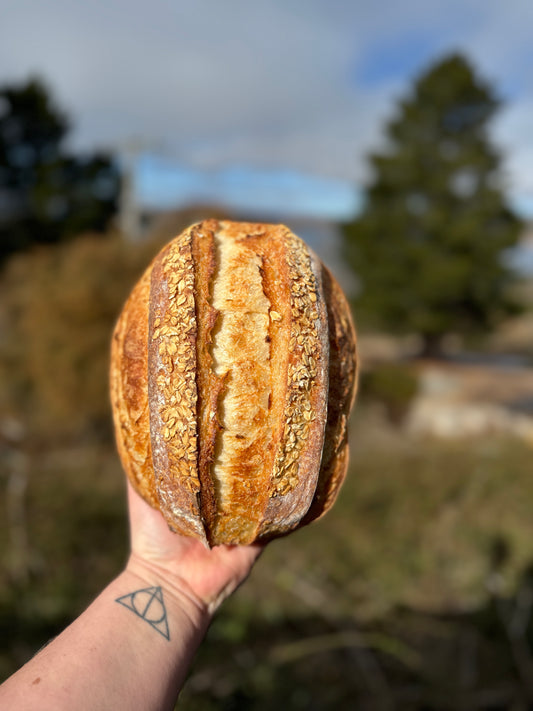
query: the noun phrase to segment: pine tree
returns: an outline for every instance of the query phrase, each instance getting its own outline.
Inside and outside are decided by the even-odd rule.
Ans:
[[[488,134],[489,124],[500,104],[492,88],[477,76],[465,57],[454,54],[438,62],[418,78],[410,95],[399,102],[396,115],[386,128],[388,144],[384,150],[370,157],[373,175],[362,214],[344,229],[346,258],[355,270],[360,287],[356,313],[363,320],[397,332],[417,332],[423,336],[426,352],[438,352],[443,336],[448,333],[467,334],[484,333],[517,307],[508,294],[512,276],[503,259],[504,250],[516,244],[522,224],[506,205],[503,189],[501,159]]]
[[[56,104],[43,81],[32,79],[25,83],[0,87],[0,263],[12,252],[22,250],[36,243],[54,243],[86,230],[102,230],[115,212],[119,186],[118,169],[109,156],[100,154],[75,155],[64,148],[69,128],[68,118]]]

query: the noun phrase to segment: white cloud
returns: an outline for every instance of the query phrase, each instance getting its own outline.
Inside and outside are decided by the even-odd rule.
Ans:
[[[529,0],[506,0],[505,7],[497,0],[413,0],[403,3],[366,0],[351,3],[328,0],[191,0],[182,2],[127,0],[94,0],[86,3],[58,0],[39,3],[34,0],[0,1],[2,20],[0,28],[0,81],[19,79],[37,71],[50,81],[60,101],[72,114],[76,124],[74,139],[77,146],[111,145],[135,135],[163,145],[178,158],[207,168],[229,162],[255,162],[270,166],[288,166],[317,173],[360,180],[366,175],[365,154],[379,145],[383,121],[391,115],[396,97],[408,88],[409,76],[391,76],[374,86],[357,81],[358,72],[368,57],[399,36],[416,30],[433,38],[435,54],[459,47],[471,53],[482,72],[505,90],[516,90],[515,102],[499,121],[494,133],[511,154],[508,164],[514,185],[531,184],[528,169],[532,159],[533,143],[526,126],[532,107],[533,84],[524,61],[529,54],[533,7]]]

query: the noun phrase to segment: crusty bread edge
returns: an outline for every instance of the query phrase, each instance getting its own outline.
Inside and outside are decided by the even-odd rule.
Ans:
[[[326,266],[322,264],[322,282],[328,310],[328,326],[330,355],[328,412],[326,425],[323,455],[315,495],[309,510],[301,522],[303,526],[325,515],[333,505],[348,471],[349,457],[348,434],[348,421],[355,399],[357,389],[359,370],[359,363],[356,332],[349,304],[339,284]]]
[[[151,268],[151,264],[136,285],[125,304],[114,329],[111,344],[110,375],[110,391],[117,449],[125,472],[135,490],[154,508],[158,508],[158,499],[155,484],[151,453],[147,383],[148,372],[147,361],[148,309]]]

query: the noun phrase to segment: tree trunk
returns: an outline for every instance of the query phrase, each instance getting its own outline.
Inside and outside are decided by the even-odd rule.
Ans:
[[[442,347],[443,334],[425,333],[427,334],[421,334],[423,341],[421,353],[421,356],[425,358],[438,359],[442,358],[443,354]]]

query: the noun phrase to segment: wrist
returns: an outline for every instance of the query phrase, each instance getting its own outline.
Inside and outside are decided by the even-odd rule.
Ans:
[[[142,587],[161,586],[169,605],[186,617],[194,630],[203,635],[212,619],[208,606],[202,599],[198,597],[184,579],[172,574],[155,563],[142,558],[135,553],[131,553],[123,574],[136,578]]]

